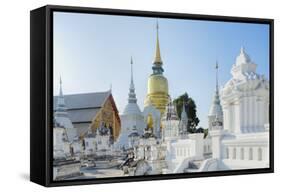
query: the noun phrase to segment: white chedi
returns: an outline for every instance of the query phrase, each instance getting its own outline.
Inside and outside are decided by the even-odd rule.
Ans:
[[[65,159],[71,155],[70,150],[70,144],[67,138],[67,134],[66,133],[65,128],[61,127],[54,127],[53,130],[53,158],[56,159]]]
[[[80,144],[78,140],[77,139],[77,131],[74,127],[68,115],[67,108],[65,102],[63,93],[62,88],[62,81],[60,77],[60,83],[59,94],[56,105],[55,109],[53,127],[53,137],[54,159],[56,159],[67,158],[75,154],[80,152]]]
[[[218,67],[218,62],[216,62],[216,67],[215,65],[216,71],[216,83],[215,94],[214,94],[212,102],[209,110],[208,117],[208,124],[209,130],[212,130],[214,121],[215,122],[219,122],[217,121],[223,122],[223,112],[221,104],[219,91],[218,78],[218,71],[219,65]]]
[[[121,117],[121,132],[119,137],[115,145],[115,147],[125,149],[130,147],[129,135],[136,132],[140,135],[143,134],[144,124],[144,119],[141,111],[137,103],[137,100],[135,92],[135,88],[133,78],[133,61],[131,57],[131,78],[128,97],[128,102]]]
[[[59,95],[57,101],[54,115],[54,119],[56,123],[59,127],[64,127],[68,138],[68,141],[71,142],[77,137],[77,129],[75,128],[74,127],[68,115],[67,109],[62,89],[62,81],[60,77],[60,82]]]

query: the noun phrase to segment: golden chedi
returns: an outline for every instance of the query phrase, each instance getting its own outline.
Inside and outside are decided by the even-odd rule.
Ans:
[[[161,116],[164,112],[167,104],[169,99],[168,88],[168,83],[167,79],[163,76],[164,69],[162,67],[163,63],[162,62],[160,51],[159,41],[158,30],[158,22],[157,24],[157,28],[156,47],[155,57],[154,59],[152,68],[153,72],[149,77],[148,79],[147,94],[144,105],[147,106],[151,104],[158,109],[161,113]]]
[[[147,118],[147,128],[149,129],[153,129],[153,118],[151,114],[149,114]]]

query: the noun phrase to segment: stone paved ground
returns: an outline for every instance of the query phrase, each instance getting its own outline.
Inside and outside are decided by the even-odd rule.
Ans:
[[[81,171],[83,174],[83,175],[73,178],[71,178],[71,180],[76,179],[84,179],[99,178],[116,177],[120,177],[124,176],[122,170],[116,168],[102,169],[90,168],[92,169],[86,168],[82,168]]]

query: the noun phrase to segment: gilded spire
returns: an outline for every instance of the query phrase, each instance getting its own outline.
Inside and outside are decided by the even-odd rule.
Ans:
[[[156,34],[157,32],[156,36],[157,34],[156,39],[156,48],[155,57],[153,63],[155,64],[162,65],[162,61],[160,52],[159,37],[159,28],[158,21],[157,19],[156,28]]]
[[[147,94],[145,101],[145,107],[148,106],[152,105],[161,112],[161,116],[165,112],[165,108],[169,100],[168,81],[164,76],[163,74],[164,70],[162,66],[162,62],[160,54],[159,37],[158,30],[159,26],[157,21],[156,26],[157,31],[156,42],[156,48],[155,57],[152,66],[152,73],[149,77],[148,79]]]

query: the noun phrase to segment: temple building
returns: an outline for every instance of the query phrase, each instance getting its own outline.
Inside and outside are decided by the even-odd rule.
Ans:
[[[212,158],[219,159],[217,169],[221,170],[234,169],[265,168],[269,166],[269,121],[268,117],[269,111],[269,82],[264,76],[256,73],[256,65],[242,47],[239,54],[236,58],[236,61],[231,70],[232,77],[221,90],[221,101],[223,112],[223,121],[222,118],[222,113],[220,107],[216,106],[216,116],[211,124],[211,129],[209,130],[212,141]],[[217,100],[216,104],[219,104],[219,100]]]
[[[152,68],[153,72],[148,78],[147,91],[146,100],[145,98],[144,106],[148,106],[150,103],[154,106],[161,112],[161,116],[164,113],[166,105],[168,104],[169,100],[169,96],[168,81],[164,75],[163,74],[164,70],[162,66],[163,66],[163,63],[161,58],[159,40],[159,27],[157,22],[156,31],[157,29],[156,42],[156,50]]]
[[[122,126],[120,136],[117,141],[116,146],[120,148],[125,148],[125,149],[129,147],[129,135],[136,132],[140,135],[143,134],[143,131],[145,127],[144,118],[140,109],[137,103],[137,100],[135,91],[135,87],[133,79],[133,60],[131,57],[131,63],[130,61],[131,67],[131,77],[128,98],[128,102],[121,117],[121,124]]]
[[[230,132],[239,133],[246,133],[264,131],[266,126],[263,126],[269,122],[269,83],[264,76],[256,73],[256,69],[257,65],[253,62],[242,46],[239,54],[236,59],[236,63],[233,65],[231,70],[232,78],[227,82],[222,91],[222,102],[224,117],[224,128]]]
[[[64,99],[70,121],[71,121],[77,131],[77,136],[82,137],[91,129],[94,133],[99,126],[104,123],[105,127],[110,128],[112,135],[113,139],[116,140],[120,133],[121,126],[121,122],[117,108],[110,89],[110,91],[103,92],[87,93],[80,94],[64,95]],[[56,103],[60,100],[60,96],[54,96],[54,103]],[[57,112],[57,108],[54,107],[55,111],[55,115]]]

